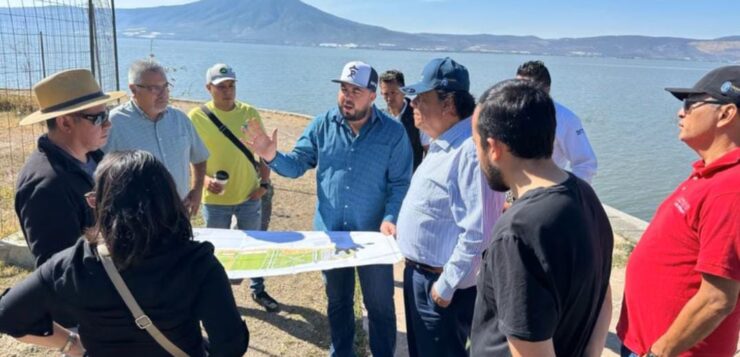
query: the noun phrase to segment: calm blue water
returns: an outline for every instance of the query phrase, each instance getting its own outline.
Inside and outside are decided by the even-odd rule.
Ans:
[[[256,106],[315,115],[324,111],[336,104],[337,85],[329,81],[339,75],[344,64],[352,60],[363,60],[381,71],[392,68],[400,69],[407,75],[407,82],[415,81],[426,63],[433,57],[450,56],[467,67],[471,74],[471,90],[476,96],[495,83],[513,76],[519,64],[530,59],[544,59],[553,77],[552,96],[580,116],[599,160],[599,170],[593,184],[602,201],[619,209],[646,220],[650,220],[657,206],[690,172],[690,163],[696,160],[696,154],[677,139],[676,113],[680,103],[662,89],[667,86],[690,86],[707,71],[721,65],[716,63],[587,58],[461,53],[408,52],[270,46],[260,45],[155,40],[121,39],[119,43],[119,60],[121,71],[121,83],[126,83],[126,71],[132,60],[153,54],[162,64],[171,69],[170,79],[176,84],[172,96],[206,100],[208,95],[204,88],[205,70],[217,62],[229,63],[236,70],[239,80],[238,97]]]

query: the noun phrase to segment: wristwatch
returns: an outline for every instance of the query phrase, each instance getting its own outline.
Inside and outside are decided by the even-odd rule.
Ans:
[[[260,183],[260,187],[265,189],[268,190],[271,185],[272,184],[268,181],[264,181]]]

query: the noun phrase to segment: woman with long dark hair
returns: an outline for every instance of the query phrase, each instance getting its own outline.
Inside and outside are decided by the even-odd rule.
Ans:
[[[101,264],[98,245],[103,245],[138,305],[167,339],[189,356],[241,356],[248,348],[249,332],[239,315],[225,271],[213,254],[214,248],[210,243],[193,241],[192,228],[184,207],[176,192],[173,180],[163,165],[144,150],[108,153],[95,172],[95,191],[85,196],[95,212],[97,225],[73,246],[55,255],[19,284],[7,290],[0,299],[0,332],[8,334],[24,342],[55,348],[68,355],[109,356],[166,356],[170,355],[147,332],[139,327]],[[79,323],[79,336],[54,323],[51,316],[59,312],[74,316]],[[201,333],[201,321],[209,337],[208,353]]]

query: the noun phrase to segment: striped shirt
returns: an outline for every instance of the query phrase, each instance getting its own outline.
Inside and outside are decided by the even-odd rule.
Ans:
[[[317,168],[316,178],[318,201],[314,218],[314,229],[324,231],[378,231],[382,221],[395,222],[404,196],[409,186],[412,170],[412,157],[411,148],[404,128],[401,124],[373,106],[371,117],[356,136],[337,108],[316,117],[307,127],[290,153],[278,153],[269,165],[279,175],[294,178],[299,177],[312,168]]]
[[[471,120],[468,118],[460,121],[430,143],[429,151],[414,175],[407,195],[404,200],[398,219],[397,236],[400,250],[407,259],[434,267],[443,267],[443,271],[436,283],[436,290],[444,300],[450,300],[456,289],[464,289],[475,285],[482,254],[491,242],[491,231],[503,208],[504,194],[491,191],[480,169],[472,136]]]
[[[106,145],[101,149],[106,153],[115,151],[130,150],[141,150],[148,151],[164,164],[173,178],[180,198],[184,199],[190,190],[190,163],[196,164],[206,161],[209,155],[208,151],[198,135],[188,117],[181,111],[169,106],[157,121],[150,120],[142,110],[132,100],[112,110],[110,117],[112,125]]]

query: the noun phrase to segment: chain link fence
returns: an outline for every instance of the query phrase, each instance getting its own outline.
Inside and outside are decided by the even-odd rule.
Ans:
[[[116,44],[113,0],[6,0],[5,4],[0,0],[0,238],[17,231],[19,227],[14,210],[14,193],[15,179],[26,158],[35,149],[37,137],[46,131],[43,123],[22,127],[18,125],[20,119],[36,110],[37,106],[31,92],[32,85],[46,76],[65,69],[78,68],[91,69],[104,91],[117,90],[120,85],[118,81]],[[50,210],[49,215],[56,214]]]

